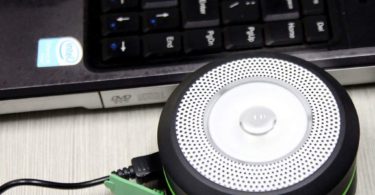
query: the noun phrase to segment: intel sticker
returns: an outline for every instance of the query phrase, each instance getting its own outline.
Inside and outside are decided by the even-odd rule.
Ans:
[[[77,39],[70,37],[62,37],[60,38],[50,38],[40,39],[38,43],[37,67],[43,68],[44,67],[69,66],[76,65],[82,60],[83,52],[82,47],[80,43]]]

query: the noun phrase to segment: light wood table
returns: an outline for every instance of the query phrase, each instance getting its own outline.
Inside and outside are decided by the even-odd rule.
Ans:
[[[113,170],[129,165],[132,157],[151,153],[158,150],[156,137],[158,120],[162,107],[161,105],[140,107],[90,111],[78,109],[20,114],[14,115],[0,116],[0,184],[9,180],[28,177],[65,182],[85,181],[107,175]],[[375,193],[375,145],[375,86],[361,86],[353,88],[347,88],[355,103],[359,115],[361,126],[361,141],[358,159],[358,186],[357,195],[370,195]],[[70,195],[94,195],[111,194],[103,185],[85,190],[65,191],[31,187],[19,187],[8,191],[5,195],[49,195],[53,194]]]

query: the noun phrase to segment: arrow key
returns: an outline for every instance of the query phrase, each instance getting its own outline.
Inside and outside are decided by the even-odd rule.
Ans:
[[[180,19],[179,13],[177,9],[157,9],[159,10],[152,11],[148,11],[144,12],[143,17],[143,30],[144,32],[157,31],[163,30],[174,29],[178,28],[180,25],[179,23]]]
[[[139,4],[139,0],[102,0],[102,10],[105,12],[112,11],[116,10],[129,9],[137,8]]]
[[[108,14],[103,16],[102,19],[102,34],[105,36],[121,33],[131,33],[138,32],[140,27],[139,17],[138,14],[134,13],[128,13],[126,14]]]
[[[145,9],[165,8],[168,7],[174,7],[178,5],[178,0],[141,0],[142,8]]]
[[[104,39],[102,42],[102,57],[103,61],[113,61],[121,59],[130,59],[139,57],[141,53],[140,40],[141,39],[137,36],[129,36],[131,37],[116,38]]]

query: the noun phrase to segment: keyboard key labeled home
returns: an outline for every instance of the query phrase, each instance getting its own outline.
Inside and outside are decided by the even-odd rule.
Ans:
[[[222,40],[221,29],[217,28],[210,28],[212,29],[192,30],[186,31],[184,35],[184,50],[186,54],[208,53],[216,52],[222,50]]]
[[[136,58],[141,56],[141,52],[140,41],[139,37],[135,36],[130,36],[132,37],[114,38],[104,39],[102,42],[102,50],[103,60],[107,61],[123,59],[127,59]]]
[[[120,10],[123,10],[135,8],[139,5],[139,0],[102,0],[102,9],[104,12]]]
[[[164,65],[175,62],[199,59],[209,59],[216,56],[210,54],[225,53],[247,50],[257,51],[262,49],[271,50],[282,46],[284,51],[296,49],[323,48],[334,41],[334,31],[338,23],[330,13],[332,6],[331,2],[326,0],[102,0],[100,1],[89,1],[89,6],[92,5],[97,7],[89,7],[92,12],[89,13],[88,29],[86,35],[90,41],[94,42],[88,50],[88,55],[95,59],[96,67],[140,67],[147,65],[160,63]],[[100,55],[96,52],[101,50]]]
[[[302,7],[302,13],[305,15],[315,15],[324,14],[325,4],[324,0],[303,0],[301,1]]]
[[[225,24],[234,24],[250,22],[255,22],[259,20],[260,18],[259,1],[257,0],[224,0],[221,5],[222,15],[222,22]]]
[[[217,26],[220,24],[219,9],[219,4],[218,0],[180,0],[183,27],[186,28],[195,28],[204,27]]]
[[[326,18],[323,16],[310,16],[303,19],[304,25],[305,38],[308,43],[324,42],[329,40],[330,35],[329,34],[329,29]]]
[[[180,19],[178,10],[175,8],[171,8],[173,9],[161,9],[143,12],[143,31],[145,32],[158,31],[163,30],[167,30],[171,29],[171,30],[179,28],[180,24]]]
[[[262,0],[262,6],[263,20],[268,22],[271,21],[278,21],[283,20],[298,19],[300,15],[299,10],[299,1],[297,0]]]
[[[140,27],[139,17],[138,14],[134,13],[127,13],[125,14],[111,14],[103,15],[102,18],[102,33],[104,36],[109,35],[124,33],[124,34],[129,33],[138,32]]]
[[[303,39],[302,26],[300,22],[301,21],[286,21],[269,23],[265,24],[264,31],[265,29],[265,44],[268,46],[283,46],[288,45],[301,44],[303,43]]]
[[[152,9],[159,8],[176,7],[178,4],[178,0],[142,0],[142,8],[145,9]]]
[[[228,50],[233,50],[250,49],[263,47],[263,36],[262,29],[261,25],[243,25],[241,26],[236,26],[226,27],[224,30],[224,36],[225,48]]]
[[[178,54],[180,53],[182,49],[181,40],[181,35],[178,33],[163,33],[161,34],[152,34],[144,36],[143,41],[143,56],[148,58],[149,57],[156,57],[172,55]]]

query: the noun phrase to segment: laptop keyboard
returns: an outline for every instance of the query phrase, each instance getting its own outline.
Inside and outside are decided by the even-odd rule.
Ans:
[[[93,39],[99,47],[100,62],[94,63],[96,67],[126,67],[145,64],[158,59],[158,63],[183,56],[197,57],[217,53],[245,50],[258,50],[264,48],[270,48],[299,46],[310,47],[330,41],[331,37],[330,20],[325,0],[101,0],[101,4],[96,7],[98,16],[93,18],[98,21],[91,21],[98,28],[92,28],[97,36]]]

